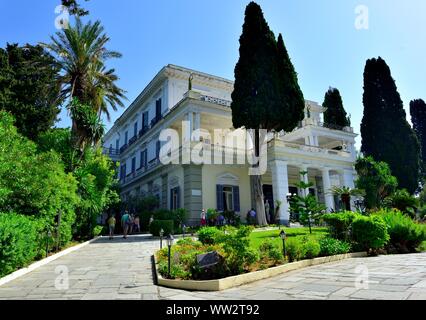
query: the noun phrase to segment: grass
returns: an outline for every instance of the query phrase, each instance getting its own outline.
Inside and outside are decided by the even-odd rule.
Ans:
[[[281,230],[271,230],[273,231],[268,231],[252,232],[250,236],[250,244],[254,249],[258,249],[262,243],[267,240],[271,240],[281,246],[282,242],[280,235]],[[328,233],[328,228],[318,227],[312,228],[312,234],[309,233],[309,228],[307,227],[305,228],[284,228],[287,235],[287,239],[294,237],[305,237],[319,239],[325,237]]]

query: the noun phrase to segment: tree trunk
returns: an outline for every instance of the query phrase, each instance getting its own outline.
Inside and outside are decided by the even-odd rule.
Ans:
[[[261,176],[260,175],[252,176],[252,181],[254,189],[254,193],[256,205],[256,213],[257,219],[259,226],[264,226],[268,225],[265,209],[264,202],[264,198],[262,185]],[[260,133],[259,129],[255,129],[255,156],[259,159],[260,149]],[[258,164],[253,165],[258,167],[260,165]]]

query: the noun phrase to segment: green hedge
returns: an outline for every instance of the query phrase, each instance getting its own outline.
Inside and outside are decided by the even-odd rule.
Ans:
[[[361,216],[360,214],[348,211],[338,213],[326,214],[321,217],[326,222],[329,227],[331,236],[335,238],[341,240],[348,240],[350,237],[349,230],[352,223],[357,217]]]
[[[320,239],[319,243],[321,248],[320,255],[323,256],[330,256],[349,253],[351,250],[351,244],[347,242],[341,241],[337,239],[327,237],[327,238]]]
[[[376,250],[384,247],[385,244],[387,244],[390,238],[387,230],[387,226],[385,222],[381,216],[373,215],[368,217],[364,216],[360,216],[355,219],[352,224],[352,235],[353,239],[356,243],[360,249],[368,251],[371,249]]]
[[[164,236],[175,233],[174,232],[174,221],[172,220],[154,220],[151,224],[149,230],[150,228],[150,233],[155,236],[159,236],[160,231],[162,228],[164,232]]]
[[[387,251],[401,253],[414,253],[423,241],[426,241],[426,225],[419,224],[412,220],[409,216],[405,215],[399,210],[382,210],[377,212],[385,221],[390,238]]]
[[[0,277],[4,276],[30,263],[37,257],[38,253],[40,240],[39,239],[40,223],[34,219],[26,216],[13,213],[0,213]]]

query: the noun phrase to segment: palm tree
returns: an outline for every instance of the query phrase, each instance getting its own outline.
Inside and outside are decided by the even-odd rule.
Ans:
[[[115,83],[118,79],[114,69],[107,69],[105,63],[108,59],[121,57],[120,53],[113,51],[107,50],[105,46],[109,42],[110,38],[104,33],[104,29],[99,22],[83,24],[81,20],[77,16],[75,25],[56,33],[56,36],[51,36],[52,44],[42,44],[47,48],[54,52],[57,56],[58,63],[61,68],[61,73],[58,80],[62,87],[60,98],[70,100],[77,98],[80,103],[84,105],[90,105],[100,118],[104,112],[109,120],[109,116],[108,106],[111,106],[113,110],[117,110],[117,106],[125,107],[121,100],[125,98],[123,90],[118,87]],[[75,147],[81,150],[85,140],[93,140],[93,138],[85,136],[91,130],[86,130],[81,122],[73,116],[72,125],[73,140]],[[71,103],[67,106],[70,109]]]
[[[334,195],[339,196],[344,206],[345,206],[345,210],[350,211],[351,209],[350,201],[352,196],[355,197],[364,197],[365,195],[365,191],[363,190],[354,188],[354,189],[345,186],[339,187],[340,186],[335,186],[330,189],[330,193]]]

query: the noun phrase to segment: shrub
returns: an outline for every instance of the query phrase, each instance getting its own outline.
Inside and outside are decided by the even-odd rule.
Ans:
[[[382,210],[376,213],[381,216],[385,221],[390,238],[390,241],[388,247],[389,251],[395,250],[400,253],[416,252],[416,248],[424,241],[426,240],[426,226],[416,223],[409,217],[397,210]]]
[[[241,219],[239,215],[234,212],[236,211],[225,211],[224,210],[223,215],[227,222],[227,224],[235,226],[239,226],[241,223]]]
[[[174,224],[173,220],[154,220],[151,224],[149,230],[150,228],[150,233],[154,236],[159,236],[161,228],[162,229],[163,229],[165,237],[166,236],[174,233]]]
[[[244,226],[239,228],[236,232],[226,235],[223,239],[223,246],[225,254],[225,264],[231,275],[239,274],[245,271],[248,266],[259,260],[259,255],[257,251],[250,247],[250,243],[249,236],[253,229],[252,227]]]
[[[206,244],[214,244],[218,243],[222,241],[224,236],[224,232],[220,230],[215,227],[204,227],[206,228],[201,228],[198,233],[198,238],[201,243]]]
[[[351,250],[351,244],[347,242],[342,241],[332,238],[324,238],[319,241],[319,242],[321,250],[320,253],[321,256],[330,256],[349,253]]]
[[[175,228],[177,228],[186,222],[188,214],[187,210],[183,208],[179,208],[172,212],[172,216],[175,223]]]
[[[154,211],[153,215],[155,220],[174,220],[173,217],[173,212],[169,210],[165,209],[159,209],[155,211]]]
[[[295,261],[302,260],[305,256],[306,252],[304,251],[305,249],[301,240],[296,238],[289,238],[286,242],[286,249],[289,262],[293,262]]]
[[[385,222],[381,216],[373,215],[368,217],[360,216],[355,219],[352,224],[352,235],[353,239],[362,250],[370,251],[370,249],[375,250],[382,248],[389,240],[389,235],[387,230],[387,226]]]
[[[321,249],[320,245],[318,241],[314,239],[310,239],[306,240],[302,243],[304,255],[302,258],[311,259],[318,257],[320,253]]]
[[[264,259],[266,258],[274,261],[275,262],[281,261],[283,259],[283,255],[282,251],[277,243],[276,243],[271,240],[267,240],[263,242],[262,243],[259,248],[261,258]]]
[[[391,196],[385,199],[385,203],[388,208],[394,208],[399,210],[413,218],[415,217],[415,214],[419,205],[419,201],[413,196],[409,194],[407,190],[403,189],[404,190],[398,190]]]
[[[41,230],[40,225],[35,219],[25,216],[12,213],[0,213],[0,277],[4,276],[14,271],[19,268],[26,266],[29,263],[37,256],[40,242],[38,238],[38,235]]]
[[[93,229],[93,233],[92,231],[94,237],[98,237],[97,236],[101,235],[105,228],[103,227],[105,226],[102,226],[98,225],[99,226],[95,226]]]
[[[350,237],[350,227],[352,223],[357,217],[361,216],[360,214],[348,211],[338,213],[326,214],[321,217],[326,222],[329,227],[331,236],[337,239],[342,240],[348,240]]]

